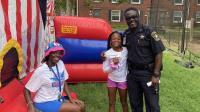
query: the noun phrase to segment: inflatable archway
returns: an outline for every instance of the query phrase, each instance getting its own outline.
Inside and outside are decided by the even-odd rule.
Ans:
[[[100,55],[102,51],[106,50],[107,44],[107,38],[111,32],[112,30],[110,25],[104,21],[100,19],[93,18],[71,17],[55,17],[54,24],[55,24],[56,34],[56,40],[63,45],[66,51],[66,55],[64,56],[63,60],[70,75],[68,81],[71,82],[83,82],[94,81],[99,82],[106,81],[107,77],[107,75],[103,72],[102,67],[102,63]]]
[[[26,76],[26,73],[29,72],[35,68],[40,64],[43,53],[45,46],[45,42],[44,29],[41,16],[38,0],[0,0],[0,96],[4,99],[4,103],[0,104],[0,112],[27,112],[26,104],[23,93],[24,85],[19,82],[19,79]]]
[[[45,36],[43,36],[44,30],[43,23],[39,20],[41,20],[41,15],[38,2],[37,0],[27,0],[23,1],[17,0],[18,1],[8,0],[4,0],[0,1],[0,49],[1,63],[0,70],[5,70],[1,68],[3,67],[2,63],[6,64],[5,59],[3,61],[3,58],[7,58],[5,56],[7,52],[13,48],[15,48],[18,55],[17,54],[18,59],[15,61],[19,60],[18,67],[18,74],[20,74],[20,78],[24,77],[25,76],[27,72],[29,72],[35,68],[40,64],[44,49],[46,45],[45,44]],[[9,56],[12,57],[12,55]]]
[[[11,79],[12,81],[12,75],[16,75],[13,77],[19,78],[20,80],[21,76],[20,76],[22,72],[22,66],[23,60],[22,49],[16,40],[12,39],[10,39],[6,44],[5,46],[0,53],[0,72],[1,70],[0,75],[0,88],[2,84],[1,85],[1,81],[3,84],[8,83]]]

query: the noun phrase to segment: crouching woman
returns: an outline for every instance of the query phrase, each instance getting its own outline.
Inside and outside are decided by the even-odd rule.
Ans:
[[[43,62],[34,72],[27,84],[25,85],[25,89],[24,94],[25,92],[25,98],[27,103],[28,109],[29,112],[36,112],[36,110],[38,110],[42,112],[85,112],[84,102],[80,101],[81,100],[71,98],[70,93],[70,89],[67,84],[66,81],[68,78],[68,74],[63,62],[61,59],[65,53],[64,49],[61,44],[54,42],[50,42],[52,43],[49,43],[47,48],[45,51],[45,56],[42,62]],[[62,97],[63,90],[68,96],[68,100],[66,101],[67,100]],[[35,92],[36,94],[34,97],[33,102],[30,92]]]

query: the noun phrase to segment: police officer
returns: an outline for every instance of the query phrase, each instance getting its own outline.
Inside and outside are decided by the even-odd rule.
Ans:
[[[129,72],[127,76],[127,82],[129,94],[130,103],[132,110],[132,112],[143,112],[143,96],[144,96],[146,107],[146,112],[160,112],[159,99],[159,87],[160,73],[162,66],[162,53],[165,49],[165,48],[159,37],[159,35],[153,30],[150,27],[144,26],[141,23],[140,25],[138,9],[132,7],[125,10],[124,14],[128,27],[128,28],[125,32],[125,46],[127,47],[128,51],[128,66]],[[148,81],[149,82],[153,83],[152,84],[151,86],[147,86]]]

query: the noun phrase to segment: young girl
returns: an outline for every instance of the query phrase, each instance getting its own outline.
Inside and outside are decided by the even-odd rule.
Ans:
[[[27,102],[28,112],[36,112],[35,108],[43,112],[85,112],[84,108],[84,104],[81,100],[71,98],[70,93],[70,89],[67,84],[66,81],[68,78],[68,74],[66,70],[63,62],[61,59],[64,54],[64,49],[61,44],[54,42],[48,43],[48,47],[45,51],[45,56],[43,60],[43,64],[36,69],[28,82],[25,86],[25,97]],[[63,102],[64,99],[63,99],[62,95],[63,91],[67,94],[69,98],[67,102]],[[32,100],[30,92],[36,92],[36,94],[33,101]]]
[[[120,101],[122,106],[123,112],[128,112],[127,95],[127,86],[126,82],[127,68],[127,56],[128,52],[126,48],[124,47],[122,47],[122,38],[119,32],[115,31],[109,35],[108,42],[109,46],[107,47],[110,48],[110,49],[106,51],[104,55],[105,55],[106,58],[104,62],[103,63],[103,71],[108,74],[107,86],[108,90],[109,104],[109,112],[115,112],[116,94],[117,90],[118,90],[120,98]]]

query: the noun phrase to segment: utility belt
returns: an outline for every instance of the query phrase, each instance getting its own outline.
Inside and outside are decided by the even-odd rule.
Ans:
[[[129,63],[128,65],[129,69],[138,70],[148,70],[153,71],[154,69],[154,63],[146,64],[133,64]]]

